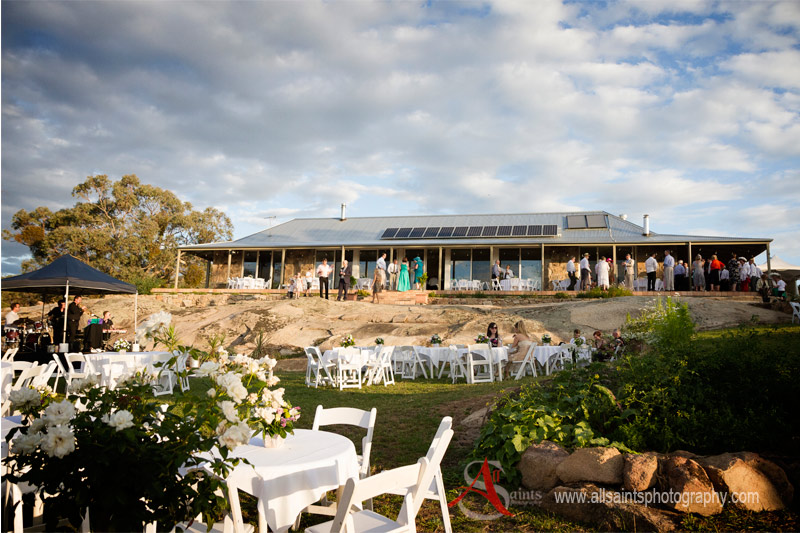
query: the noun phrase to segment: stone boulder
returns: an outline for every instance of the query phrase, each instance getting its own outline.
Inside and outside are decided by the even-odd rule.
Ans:
[[[771,511],[785,509],[792,501],[793,489],[782,469],[773,463],[762,458],[756,454],[746,452],[741,454],[728,453],[697,459],[708,475],[716,490],[727,494],[727,501],[737,507],[750,511]]]
[[[671,456],[663,463],[666,487],[662,487],[671,493],[670,501],[662,502],[668,507],[682,512],[699,514],[705,516],[717,514],[722,511],[722,503],[713,485],[705,471],[697,462],[692,459],[676,456]]]
[[[565,483],[570,483],[584,481],[606,484],[614,484],[618,485],[622,483],[622,475],[624,460],[622,454],[615,448],[596,447],[592,448],[579,448],[558,465],[556,472],[559,478]]]
[[[569,453],[562,447],[549,441],[544,441],[538,444],[531,445],[522,455],[518,468],[522,475],[522,485],[529,489],[546,491],[554,488],[559,482],[556,470],[562,461],[569,457]]]
[[[657,456],[651,453],[643,454],[627,454],[624,456],[623,479],[623,487],[628,491],[642,492],[653,488],[656,484],[659,464]]]
[[[628,500],[619,492],[602,488],[589,482],[570,487],[560,486],[548,492],[542,499],[541,507],[568,519],[592,525],[591,530],[610,531],[645,531],[668,532],[676,529],[680,516],[674,512],[662,510]]]

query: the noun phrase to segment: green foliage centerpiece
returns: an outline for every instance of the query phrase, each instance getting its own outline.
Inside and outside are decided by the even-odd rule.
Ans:
[[[438,334],[434,334],[430,339],[430,344],[433,346],[440,346],[443,342],[443,340]]]
[[[384,339],[382,338],[376,338],[375,340],[375,344],[379,346],[382,345],[384,345]]]
[[[341,344],[340,342],[341,347],[350,347],[355,346],[355,341],[352,335],[353,334],[348,334],[342,339]]]
[[[114,342],[113,347],[114,351],[119,352],[125,352],[131,350],[131,343],[124,339],[119,339]]]
[[[546,333],[544,334],[543,334],[541,338],[543,346],[544,345],[550,345],[551,343],[551,338],[550,334]]]
[[[475,342],[481,344],[489,343],[489,339],[486,335],[482,334],[478,334],[476,338],[475,337]]]

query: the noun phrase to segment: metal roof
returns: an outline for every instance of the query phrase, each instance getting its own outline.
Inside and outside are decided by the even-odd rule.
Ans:
[[[299,218],[233,241],[181,246],[180,250],[197,251],[251,249],[353,247],[401,248],[405,247],[512,246],[538,244],[622,244],[697,243],[710,242],[719,243],[772,242],[767,238],[747,238],[658,234],[651,231],[648,236],[644,236],[642,226],[603,211],[576,212],[496,214],[359,217],[345,218]],[[500,226],[557,225],[557,236],[529,237],[497,237],[382,239],[383,232],[389,227]],[[601,215],[606,217],[608,228],[569,229],[566,217],[575,215]]]

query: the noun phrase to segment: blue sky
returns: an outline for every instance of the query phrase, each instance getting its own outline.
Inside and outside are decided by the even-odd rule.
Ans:
[[[773,238],[772,253],[800,265],[800,2],[693,1],[567,2],[541,0],[504,2],[2,2],[2,227],[7,228],[13,212],[45,205],[54,210],[75,203],[69,191],[91,174],[137,174],[142,181],[166,188],[197,207],[216,206],[232,217],[237,238],[295,217],[335,216],[344,201],[350,215],[526,212],[600,209],[638,221],[648,212],[653,232]],[[16,273],[27,248],[3,241],[2,273]]]

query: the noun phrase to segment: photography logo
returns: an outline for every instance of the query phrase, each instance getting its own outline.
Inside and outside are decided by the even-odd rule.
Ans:
[[[501,486],[497,484],[503,471],[502,467],[498,461],[489,461],[485,458],[483,462],[473,461],[466,466],[464,472],[464,478],[467,485],[458,488],[463,491],[456,499],[448,503],[449,508],[457,504],[466,517],[476,520],[493,520],[504,516],[515,516],[505,508],[511,502],[510,494]],[[468,493],[475,493],[487,499],[497,512],[490,514],[478,513],[467,508],[463,500]],[[477,464],[482,464],[478,473],[474,478],[469,473],[470,467]],[[496,467],[491,470],[490,466]],[[501,502],[501,497],[505,504]]]

